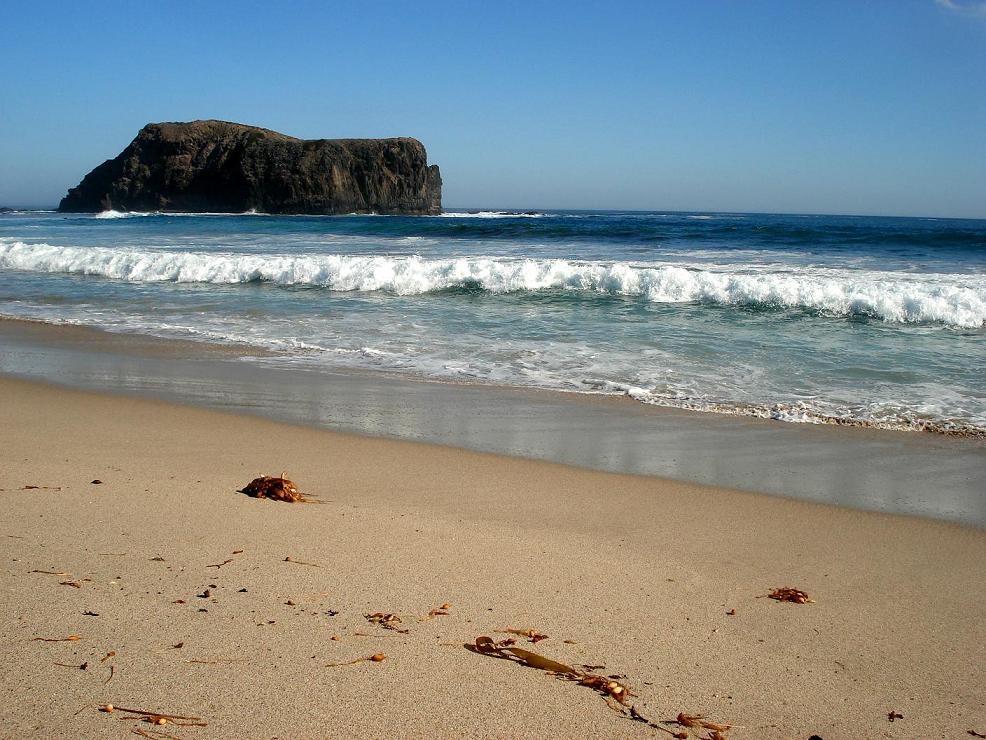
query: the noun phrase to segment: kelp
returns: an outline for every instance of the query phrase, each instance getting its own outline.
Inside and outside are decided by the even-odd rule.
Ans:
[[[506,628],[501,630],[497,630],[497,632],[505,634],[512,634],[528,638],[529,642],[535,644],[542,640],[549,639],[549,636],[538,632],[533,629],[524,629]]]
[[[683,729],[676,731],[651,721],[630,702],[634,695],[628,686],[620,680],[625,677],[618,675],[605,676],[577,668],[525,649],[513,646],[515,641],[510,639],[497,642],[487,636],[479,636],[472,645],[465,646],[476,653],[510,661],[545,672],[561,680],[568,681],[591,689],[604,697],[609,707],[634,720],[684,740],[693,732],[706,731],[701,740],[726,740],[726,733],[735,726],[706,720],[703,716],[679,713],[676,718],[665,723],[677,725]],[[525,631],[510,630],[511,634],[521,634]],[[597,666],[582,666],[585,670]]]
[[[799,589],[788,587],[777,588],[765,595],[768,598],[779,601],[801,604],[814,603],[809,597],[807,593]]]
[[[423,621],[439,616],[448,616],[451,605],[450,603],[443,603],[441,606],[431,609],[426,617],[422,618]]]
[[[265,498],[277,501],[292,503],[308,503],[312,501],[299,491],[295,483],[282,474],[278,477],[263,475],[254,479],[238,491],[254,498]]]
[[[101,712],[111,714],[115,712],[121,712],[138,716],[123,719],[129,719],[148,720],[155,724],[163,725],[172,722],[179,726],[207,726],[200,717],[167,714],[162,712],[135,709],[122,707],[111,704],[105,704],[96,708]],[[184,722],[197,723],[189,725],[179,724]]]
[[[409,629],[403,629],[399,626],[401,622],[400,616],[394,613],[390,613],[376,612],[377,613],[365,614],[364,617],[371,623],[376,624],[384,628],[404,634],[408,633]]]
[[[314,567],[321,567],[319,564],[315,563],[298,560],[294,559],[290,556],[286,556],[283,561],[284,562]]]
[[[384,661],[388,657],[382,653],[377,653],[372,655],[359,658],[349,661],[328,664],[324,667],[337,667],[358,664],[364,662],[372,662],[379,663]]]
[[[691,729],[706,729],[716,733],[725,733],[732,729],[732,725],[711,722],[707,720],[701,715],[690,715],[683,713],[679,713],[674,721],[678,725]]]
[[[604,696],[611,707],[620,711],[629,710],[632,693],[626,685],[612,678],[579,670],[569,665],[562,663],[525,649],[504,644],[511,641],[503,641],[499,643],[487,636],[478,636],[470,649],[478,653],[511,661],[543,671],[560,679],[573,682],[587,687]],[[613,700],[619,705],[614,707]]]

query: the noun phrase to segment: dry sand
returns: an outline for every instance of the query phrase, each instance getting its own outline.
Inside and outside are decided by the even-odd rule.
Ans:
[[[572,664],[604,665],[600,673],[625,674],[639,710],[656,721],[689,713],[736,725],[729,738],[969,738],[968,729],[986,734],[986,531],[946,523],[870,513],[642,477],[624,476],[414,443],[351,436],[145,400],[72,391],[36,383],[0,379],[0,584],[3,595],[0,619],[0,737],[125,737],[136,727],[181,737],[614,736],[670,738],[670,734],[619,715],[591,690],[510,662],[472,653],[463,645],[502,628],[535,628],[551,637],[527,648]],[[255,476],[283,471],[324,503],[303,506],[251,499],[235,491]],[[104,703],[202,718],[209,726],[156,728],[95,710]],[[759,598],[778,585],[804,588],[816,603],[796,605]],[[400,613],[406,635],[367,623],[363,614],[380,611]],[[375,653],[387,654],[384,662],[325,667]],[[418,620],[444,601],[452,605],[447,616]],[[39,642],[72,635],[77,642]]]

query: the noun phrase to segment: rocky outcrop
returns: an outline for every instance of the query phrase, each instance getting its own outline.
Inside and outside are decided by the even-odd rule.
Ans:
[[[261,128],[220,121],[210,120],[185,123],[147,124],[121,154],[93,169],[60,203],[59,212],[132,211],[218,212],[233,213],[255,210],[263,213],[309,214],[379,213],[384,214],[431,214],[441,212],[441,177],[437,165],[428,166],[425,147],[414,138],[301,140]]]

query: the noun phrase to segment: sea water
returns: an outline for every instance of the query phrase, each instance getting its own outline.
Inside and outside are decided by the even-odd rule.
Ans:
[[[437,380],[626,395],[642,403],[807,423],[833,423],[986,435],[986,221],[830,216],[652,212],[450,212],[434,217],[356,216],[325,217],[203,214],[62,214],[36,211],[0,214],[0,316],[208,342],[245,344],[273,351],[246,361],[329,370],[355,368]]]

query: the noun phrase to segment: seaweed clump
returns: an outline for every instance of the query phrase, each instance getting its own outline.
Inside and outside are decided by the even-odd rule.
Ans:
[[[254,498],[263,498],[290,503],[309,502],[298,489],[294,482],[282,475],[278,477],[264,475],[254,479],[238,491]]]

